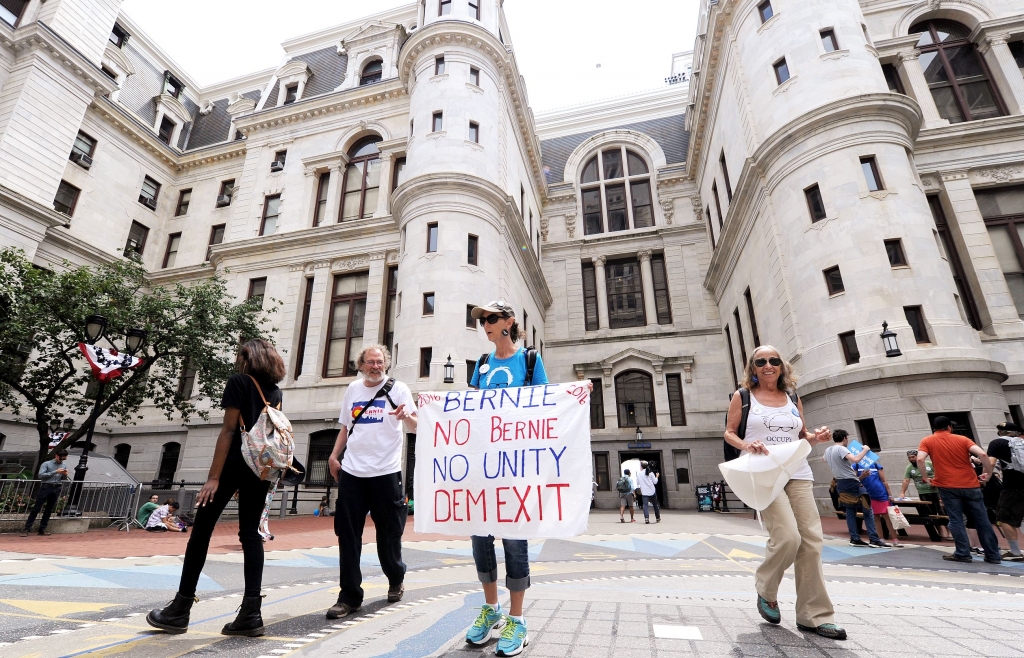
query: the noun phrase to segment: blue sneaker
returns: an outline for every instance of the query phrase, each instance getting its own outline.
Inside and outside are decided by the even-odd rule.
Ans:
[[[498,641],[495,652],[497,656],[515,656],[522,652],[525,647],[530,643],[525,624],[521,623],[510,617],[504,617],[507,621]]]
[[[488,604],[484,604],[475,622],[469,629],[466,636],[466,641],[471,644],[480,645],[487,643],[493,636],[493,632],[500,632],[505,625],[505,617],[493,607]]]

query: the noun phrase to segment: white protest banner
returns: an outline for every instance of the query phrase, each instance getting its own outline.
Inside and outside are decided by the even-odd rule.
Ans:
[[[521,539],[573,537],[586,531],[591,497],[591,469],[589,391],[585,384],[569,383],[515,388],[420,393],[419,399],[414,491],[416,532],[464,536],[475,535]]]

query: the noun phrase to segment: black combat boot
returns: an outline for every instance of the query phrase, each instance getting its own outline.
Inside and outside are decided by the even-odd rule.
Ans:
[[[221,633],[225,635],[254,637],[263,635],[265,631],[261,614],[261,605],[262,595],[243,597],[236,619],[223,627]]]
[[[185,633],[188,627],[191,606],[198,600],[194,597],[186,597],[176,593],[174,600],[162,609],[155,609],[149,612],[146,618],[149,625],[173,634]]]

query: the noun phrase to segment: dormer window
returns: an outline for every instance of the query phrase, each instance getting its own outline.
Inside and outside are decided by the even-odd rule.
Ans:
[[[13,27],[17,24],[25,8],[29,4],[28,0],[2,0],[0,3],[0,19],[6,22]]]
[[[439,0],[439,16],[450,15],[452,10],[452,0]]]
[[[158,133],[158,137],[164,144],[171,145],[173,134],[176,127],[176,123],[166,116],[164,116],[161,121]]]
[[[649,170],[645,160],[636,153],[620,146],[603,150],[586,162],[580,180],[584,219],[584,233],[588,235],[654,226],[652,195]]]
[[[165,73],[165,80],[163,89],[163,93],[167,94],[177,99],[179,98],[184,90],[184,85],[167,70]]]
[[[285,96],[283,105],[292,104],[296,102],[298,97],[298,83],[294,84],[288,85],[285,88]]]
[[[117,48],[122,48],[127,42],[130,35],[119,25],[115,23],[109,37],[110,42]]]
[[[381,81],[382,77],[382,60],[374,60],[365,66],[360,77],[360,86],[371,84]]]

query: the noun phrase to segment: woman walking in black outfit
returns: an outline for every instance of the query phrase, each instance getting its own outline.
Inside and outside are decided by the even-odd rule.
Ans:
[[[198,494],[195,522],[185,553],[179,589],[173,601],[161,610],[155,609],[148,614],[147,621],[151,626],[173,633],[186,633],[199,578],[206,559],[213,529],[227,503],[238,493],[239,539],[243,549],[245,591],[238,617],[220,631],[226,635],[259,636],[265,632],[260,611],[264,548],[258,529],[270,482],[260,480],[243,460],[240,427],[240,420],[248,430],[256,423],[263,409],[263,397],[272,406],[279,407],[283,396],[277,384],[286,374],[282,359],[271,344],[261,339],[247,341],[241,348],[236,362],[239,373],[229,377],[221,403],[225,414],[207,481]]]

